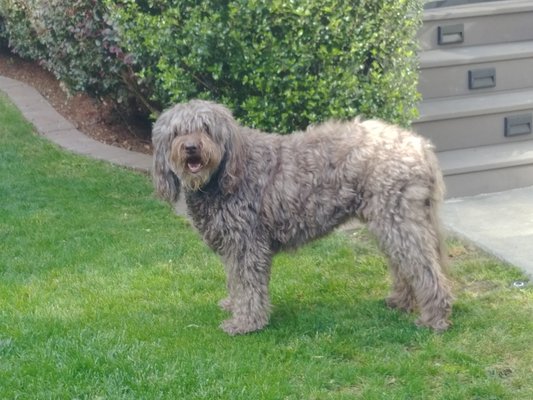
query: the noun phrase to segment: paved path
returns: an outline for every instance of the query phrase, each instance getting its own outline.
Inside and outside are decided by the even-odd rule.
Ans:
[[[458,235],[500,258],[522,268],[529,276],[533,278],[533,187],[499,193],[447,200],[443,208],[442,216],[445,226]],[[4,91],[22,113],[35,127],[38,132],[68,150],[130,168],[149,172],[151,166],[151,156],[130,151],[98,142],[79,132],[71,123],[67,121],[33,88],[21,82],[0,76],[0,91]],[[185,214],[185,205],[180,202],[175,210],[181,214]]]
[[[448,200],[443,207],[442,214],[443,221],[450,230],[472,242],[486,251],[521,268],[533,279],[533,186],[496,193]]]

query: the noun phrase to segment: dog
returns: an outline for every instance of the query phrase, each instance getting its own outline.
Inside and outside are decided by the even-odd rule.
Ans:
[[[153,125],[152,139],[154,147],[153,176],[156,191],[163,198],[174,204],[183,190],[189,215],[204,240],[222,259],[227,277],[228,297],[218,304],[233,316],[221,324],[222,329],[230,335],[243,334],[263,329],[268,323],[271,309],[268,292],[272,257],[277,251],[293,248],[325,235],[352,217],[360,219],[377,238],[381,248],[388,257],[393,283],[392,292],[386,301],[387,306],[409,312],[419,309],[418,325],[442,332],[449,327],[452,302],[449,282],[443,270],[443,244],[439,227],[438,210],[444,191],[443,180],[433,148],[429,141],[405,129],[377,120],[330,121],[287,135],[265,133],[239,125],[226,107],[209,101],[193,100],[172,107],[162,113]]]

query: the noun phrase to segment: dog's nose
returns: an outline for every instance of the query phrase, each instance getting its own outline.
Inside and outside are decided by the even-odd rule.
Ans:
[[[185,143],[184,147],[187,154],[192,154],[196,152],[197,150],[197,146],[195,143],[187,142],[189,143]]]

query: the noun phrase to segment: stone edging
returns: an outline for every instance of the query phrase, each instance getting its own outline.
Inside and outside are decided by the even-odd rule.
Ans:
[[[99,142],[83,134],[53,108],[43,96],[34,88],[22,82],[9,78],[0,75],[0,90],[4,92],[17,107],[26,119],[33,124],[37,132],[64,148],[76,153],[107,161],[114,164],[142,171],[150,171],[153,158],[149,155],[131,151]]]

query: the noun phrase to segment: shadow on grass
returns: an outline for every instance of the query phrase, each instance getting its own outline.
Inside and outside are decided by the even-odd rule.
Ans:
[[[380,347],[384,342],[398,344],[398,343],[407,344],[413,341],[419,341],[421,335],[431,334],[430,330],[416,327],[414,323],[415,315],[389,309],[383,299],[358,299],[348,305],[341,302],[332,302],[318,301],[306,304],[295,302],[286,302],[275,304],[269,328],[278,332],[284,336],[291,335],[321,335],[326,334],[341,337],[348,337],[362,345],[373,347]]]

